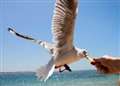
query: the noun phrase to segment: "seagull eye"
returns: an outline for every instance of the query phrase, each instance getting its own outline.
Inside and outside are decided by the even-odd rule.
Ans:
[[[87,51],[83,51],[83,54],[86,55],[87,53]]]
[[[87,55],[88,54],[86,50],[83,50],[82,53],[84,56],[85,58]]]

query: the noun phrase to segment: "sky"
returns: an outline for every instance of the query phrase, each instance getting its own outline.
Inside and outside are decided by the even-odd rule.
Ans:
[[[0,3],[0,72],[5,72],[26,71],[34,71],[42,65],[48,64],[47,63],[51,57],[51,56],[45,49],[40,46],[25,40],[19,39],[15,37],[8,33],[7,28],[10,27],[15,28],[16,31],[20,33],[32,36],[34,38],[43,40],[51,42],[52,38],[51,29],[51,23],[53,12],[55,0],[1,0]],[[74,45],[80,48],[84,48],[88,50],[89,55],[94,58],[98,58],[104,55],[120,56],[120,1],[118,0],[77,0],[79,1],[78,6],[78,12],[75,26],[74,37]],[[72,64],[70,64],[71,69],[76,70],[81,70],[96,69],[85,59],[83,59],[79,61]]]

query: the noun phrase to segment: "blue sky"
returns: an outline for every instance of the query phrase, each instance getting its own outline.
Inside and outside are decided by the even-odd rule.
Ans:
[[[19,32],[25,34],[30,35],[35,38],[38,39],[50,41],[52,40],[51,27],[51,21],[53,13],[54,5],[55,0],[1,0],[0,5],[1,3],[0,12],[0,47],[1,51],[0,62],[0,66],[2,71],[34,71],[41,65],[43,65],[47,63],[51,57],[48,52],[38,45],[29,42],[25,40],[19,39],[18,39],[7,32],[7,28],[10,27],[15,28],[17,32]],[[86,48],[90,54],[91,56],[96,57],[96,58],[107,54],[109,55],[116,56],[120,56],[120,20],[120,9],[119,11],[120,5],[120,1],[118,0],[79,0],[79,6],[78,15],[76,21],[74,37],[74,45],[81,48]],[[92,67],[85,59],[80,61],[79,61],[70,65],[73,70],[94,69],[93,65]]]

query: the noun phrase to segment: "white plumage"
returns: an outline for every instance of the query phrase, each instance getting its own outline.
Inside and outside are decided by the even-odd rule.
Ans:
[[[56,0],[55,6],[54,13],[52,20],[52,27],[53,41],[54,42],[50,43],[43,41],[34,39],[28,36],[22,35],[16,32],[12,29],[10,28],[8,29],[10,33],[17,36],[34,42],[41,45],[42,46],[47,49],[51,53],[52,57],[50,61],[46,65],[39,68],[37,72],[37,76],[42,80],[46,81],[53,73],[55,68],[61,68],[63,66],[67,67],[64,65],[70,64],[81,59],[81,58],[86,57],[86,50],[77,48],[73,44],[73,36],[75,21],[77,13],[77,4],[78,4],[77,0]],[[67,66],[68,68],[70,67],[68,66]],[[69,70],[71,71],[70,68]]]

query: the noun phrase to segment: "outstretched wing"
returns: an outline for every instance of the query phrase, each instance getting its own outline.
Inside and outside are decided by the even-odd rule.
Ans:
[[[52,27],[53,39],[57,47],[61,47],[65,45],[67,45],[67,49],[68,47],[71,48],[72,48],[73,44],[72,46],[73,39],[74,25],[76,16],[77,0],[56,0],[55,8],[52,22]]]
[[[8,30],[11,34],[16,36],[17,37],[30,41],[42,46],[43,47],[47,49],[50,53],[53,53],[52,48],[53,50],[53,45],[52,44],[45,41],[35,39],[29,36],[25,35],[23,35],[17,32],[13,29],[12,28],[8,28]]]

